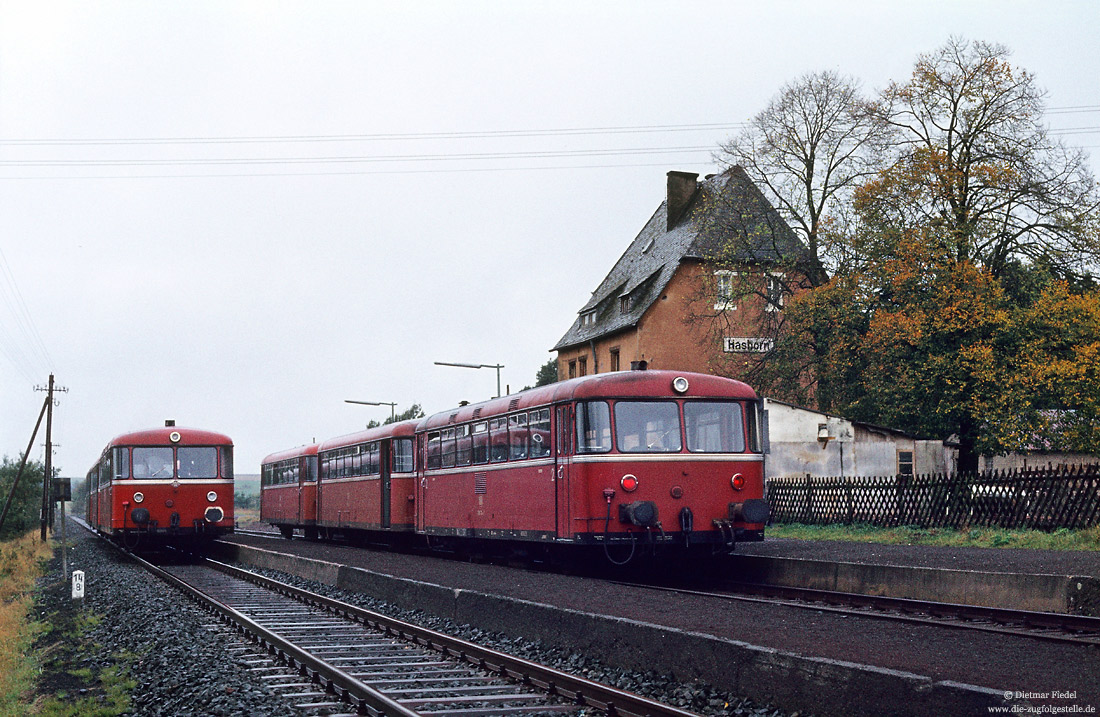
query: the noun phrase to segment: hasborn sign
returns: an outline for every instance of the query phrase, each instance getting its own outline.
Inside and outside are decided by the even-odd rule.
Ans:
[[[724,352],[749,353],[766,353],[772,351],[774,348],[775,339],[771,338],[733,337],[724,337]]]

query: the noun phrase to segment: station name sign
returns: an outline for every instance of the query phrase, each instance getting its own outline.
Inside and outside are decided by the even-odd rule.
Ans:
[[[724,351],[732,353],[766,353],[774,350],[775,340],[772,338],[730,337],[724,337]]]

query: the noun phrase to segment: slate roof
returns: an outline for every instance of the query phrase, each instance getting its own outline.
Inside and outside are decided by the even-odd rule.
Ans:
[[[577,320],[552,350],[566,349],[635,326],[652,304],[659,298],[678,267],[685,260],[717,260],[747,264],[766,264],[805,250],[797,237],[741,168],[735,167],[700,182],[682,214],[670,230],[667,226],[668,201],[664,201],[579,312]],[[584,326],[581,316],[595,310],[595,320]],[[620,297],[629,296],[628,310],[620,312]]]

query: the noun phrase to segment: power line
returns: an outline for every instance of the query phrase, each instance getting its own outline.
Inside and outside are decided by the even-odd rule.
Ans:
[[[652,125],[516,130],[501,130],[325,135],[230,136],[226,137],[174,137],[67,139],[50,138],[30,139],[0,139],[0,145],[27,146],[141,145],[152,144],[218,144],[377,141],[441,139],[519,138],[549,136],[574,136],[703,131],[742,128],[746,123],[708,123],[681,125]]]
[[[52,360],[32,317],[2,249],[0,251],[0,295],[14,320],[12,331],[0,320],[0,331],[3,335],[3,352],[22,374],[33,382],[33,377],[43,365],[52,370]]]
[[[421,168],[415,169],[356,170],[346,171],[294,172],[273,171],[269,172],[188,174],[130,175],[68,175],[64,176],[48,175],[31,175],[0,177],[0,179],[30,180],[39,179],[111,180],[124,179],[186,179],[199,178],[304,177],[348,176],[402,174],[438,174],[525,171],[591,169],[625,168],[632,167],[668,167],[667,161],[658,163],[638,163],[530,166],[509,167],[452,168],[436,169]],[[707,148],[706,155],[711,156],[712,148]]]
[[[687,151],[712,151],[713,147],[706,145],[679,147],[650,147],[615,149],[527,151],[484,153],[469,153],[405,155],[254,158],[153,159],[23,160],[0,160],[0,166],[34,167],[101,166],[204,166],[237,165],[322,164],[393,162],[453,161],[612,156],[647,154],[663,154]]]

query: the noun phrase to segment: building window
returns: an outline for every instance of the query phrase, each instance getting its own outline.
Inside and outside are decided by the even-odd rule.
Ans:
[[[779,311],[784,304],[784,287],[781,274],[768,274],[766,277],[766,290],[767,300],[765,308],[768,311]]]
[[[612,348],[610,351],[610,371],[620,371],[620,352],[619,348]]]
[[[582,326],[589,326],[595,324],[595,311],[590,311],[582,314],[581,317]]]
[[[715,310],[723,311],[730,310],[736,310],[737,307],[734,301],[733,288],[733,280],[737,273],[725,270],[720,270],[715,272],[716,297],[714,306]]]
[[[568,378],[575,378],[577,375],[577,363],[574,359],[568,362]]]
[[[577,359],[578,365],[578,375],[583,376],[587,375],[587,357],[580,357]]]
[[[898,475],[912,476],[914,473],[914,462],[913,451],[903,451],[899,450],[897,453],[898,471]]]
[[[629,295],[622,295],[619,300],[619,309],[621,314],[624,314],[628,312],[630,308],[630,300]]]

